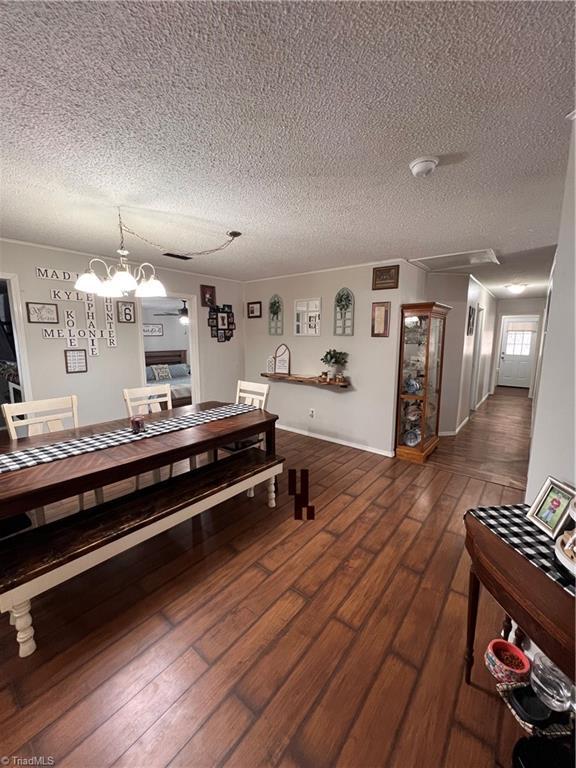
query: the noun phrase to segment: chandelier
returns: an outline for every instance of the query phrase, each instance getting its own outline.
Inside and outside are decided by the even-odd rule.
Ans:
[[[129,255],[124,243],[124,228],[121,216],[120,209],[118,209],[118,219],[120,234],[120,241],[118,250],[119,260],[117,265],[110,266],[100,258],[94,257],[89,261],[88,268],[83,274],[79,276],[75,284],[75,289],[87,293],[92,293],[101,297],[112,298],[121,298],[133,290],[136,297],[147,298],[167,296],[165,287],[157,277],[154,266],[148,262],[138,265],[133,272],[125,257]],[[101,278],[96,272],[93,266],[98,263],[104,267],[104,274]],[[150,269],[150,274],[146,275],[146,268]]]

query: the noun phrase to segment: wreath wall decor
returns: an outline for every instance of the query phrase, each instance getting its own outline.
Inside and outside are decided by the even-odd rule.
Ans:
[[[268,308],[269,314],[269,335],[274,335],[279,336],[283,335],[283,302],[280,296],[275,293],[270,299]]]
[[[344,287],[337,292],[334,302],[334,335],[341,336],[350,336],[354,335],[354,309],[355,302],[353,292],[349,289]]]

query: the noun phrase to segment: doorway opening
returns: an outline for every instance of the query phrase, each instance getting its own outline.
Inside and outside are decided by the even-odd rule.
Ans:
[[[497,385],[504,387],[513,387],[531,390],[533,384],[538,346],[537,341],[540,318],[536,316],[502,316],[502,323],[497,379]]]
[[[144,385],[148,386],[169,383],[171,391],[173,408],[198,402],[200,397],[196,297],[179,295],[162,298],[147,298],[141,300],[141,329]]]
[[[28,371],[24,355],[24,344],[23,327],[20,306],[15,299],[19,294],[15,275],[0,274],[0,404],[21,402],[30,397],[30,388],[28,376]],[[5,427],[1,419],[0,428]]]

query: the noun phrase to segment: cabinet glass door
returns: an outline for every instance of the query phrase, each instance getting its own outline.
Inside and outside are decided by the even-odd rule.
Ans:
[[[439,398],[441,385],[441,356],[443,336],[443,326],[444,322],[442,318],[432,317],[431,321],[428,352],[428,359],[426,383],[426,414],[425,437],[427,438],[436,435],[437,430]]]
[[[404,327],[402,365],[402,394],[424,396],[426,349],[429,315],[405,315],[404,320]]]

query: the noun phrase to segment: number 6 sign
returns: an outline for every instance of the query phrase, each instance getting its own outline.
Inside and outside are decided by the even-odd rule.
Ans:
[[[135,323],[136,320],[135,315],[135,303],[127,301],[119,301],[117,304],[117,314],[119,323]]]

